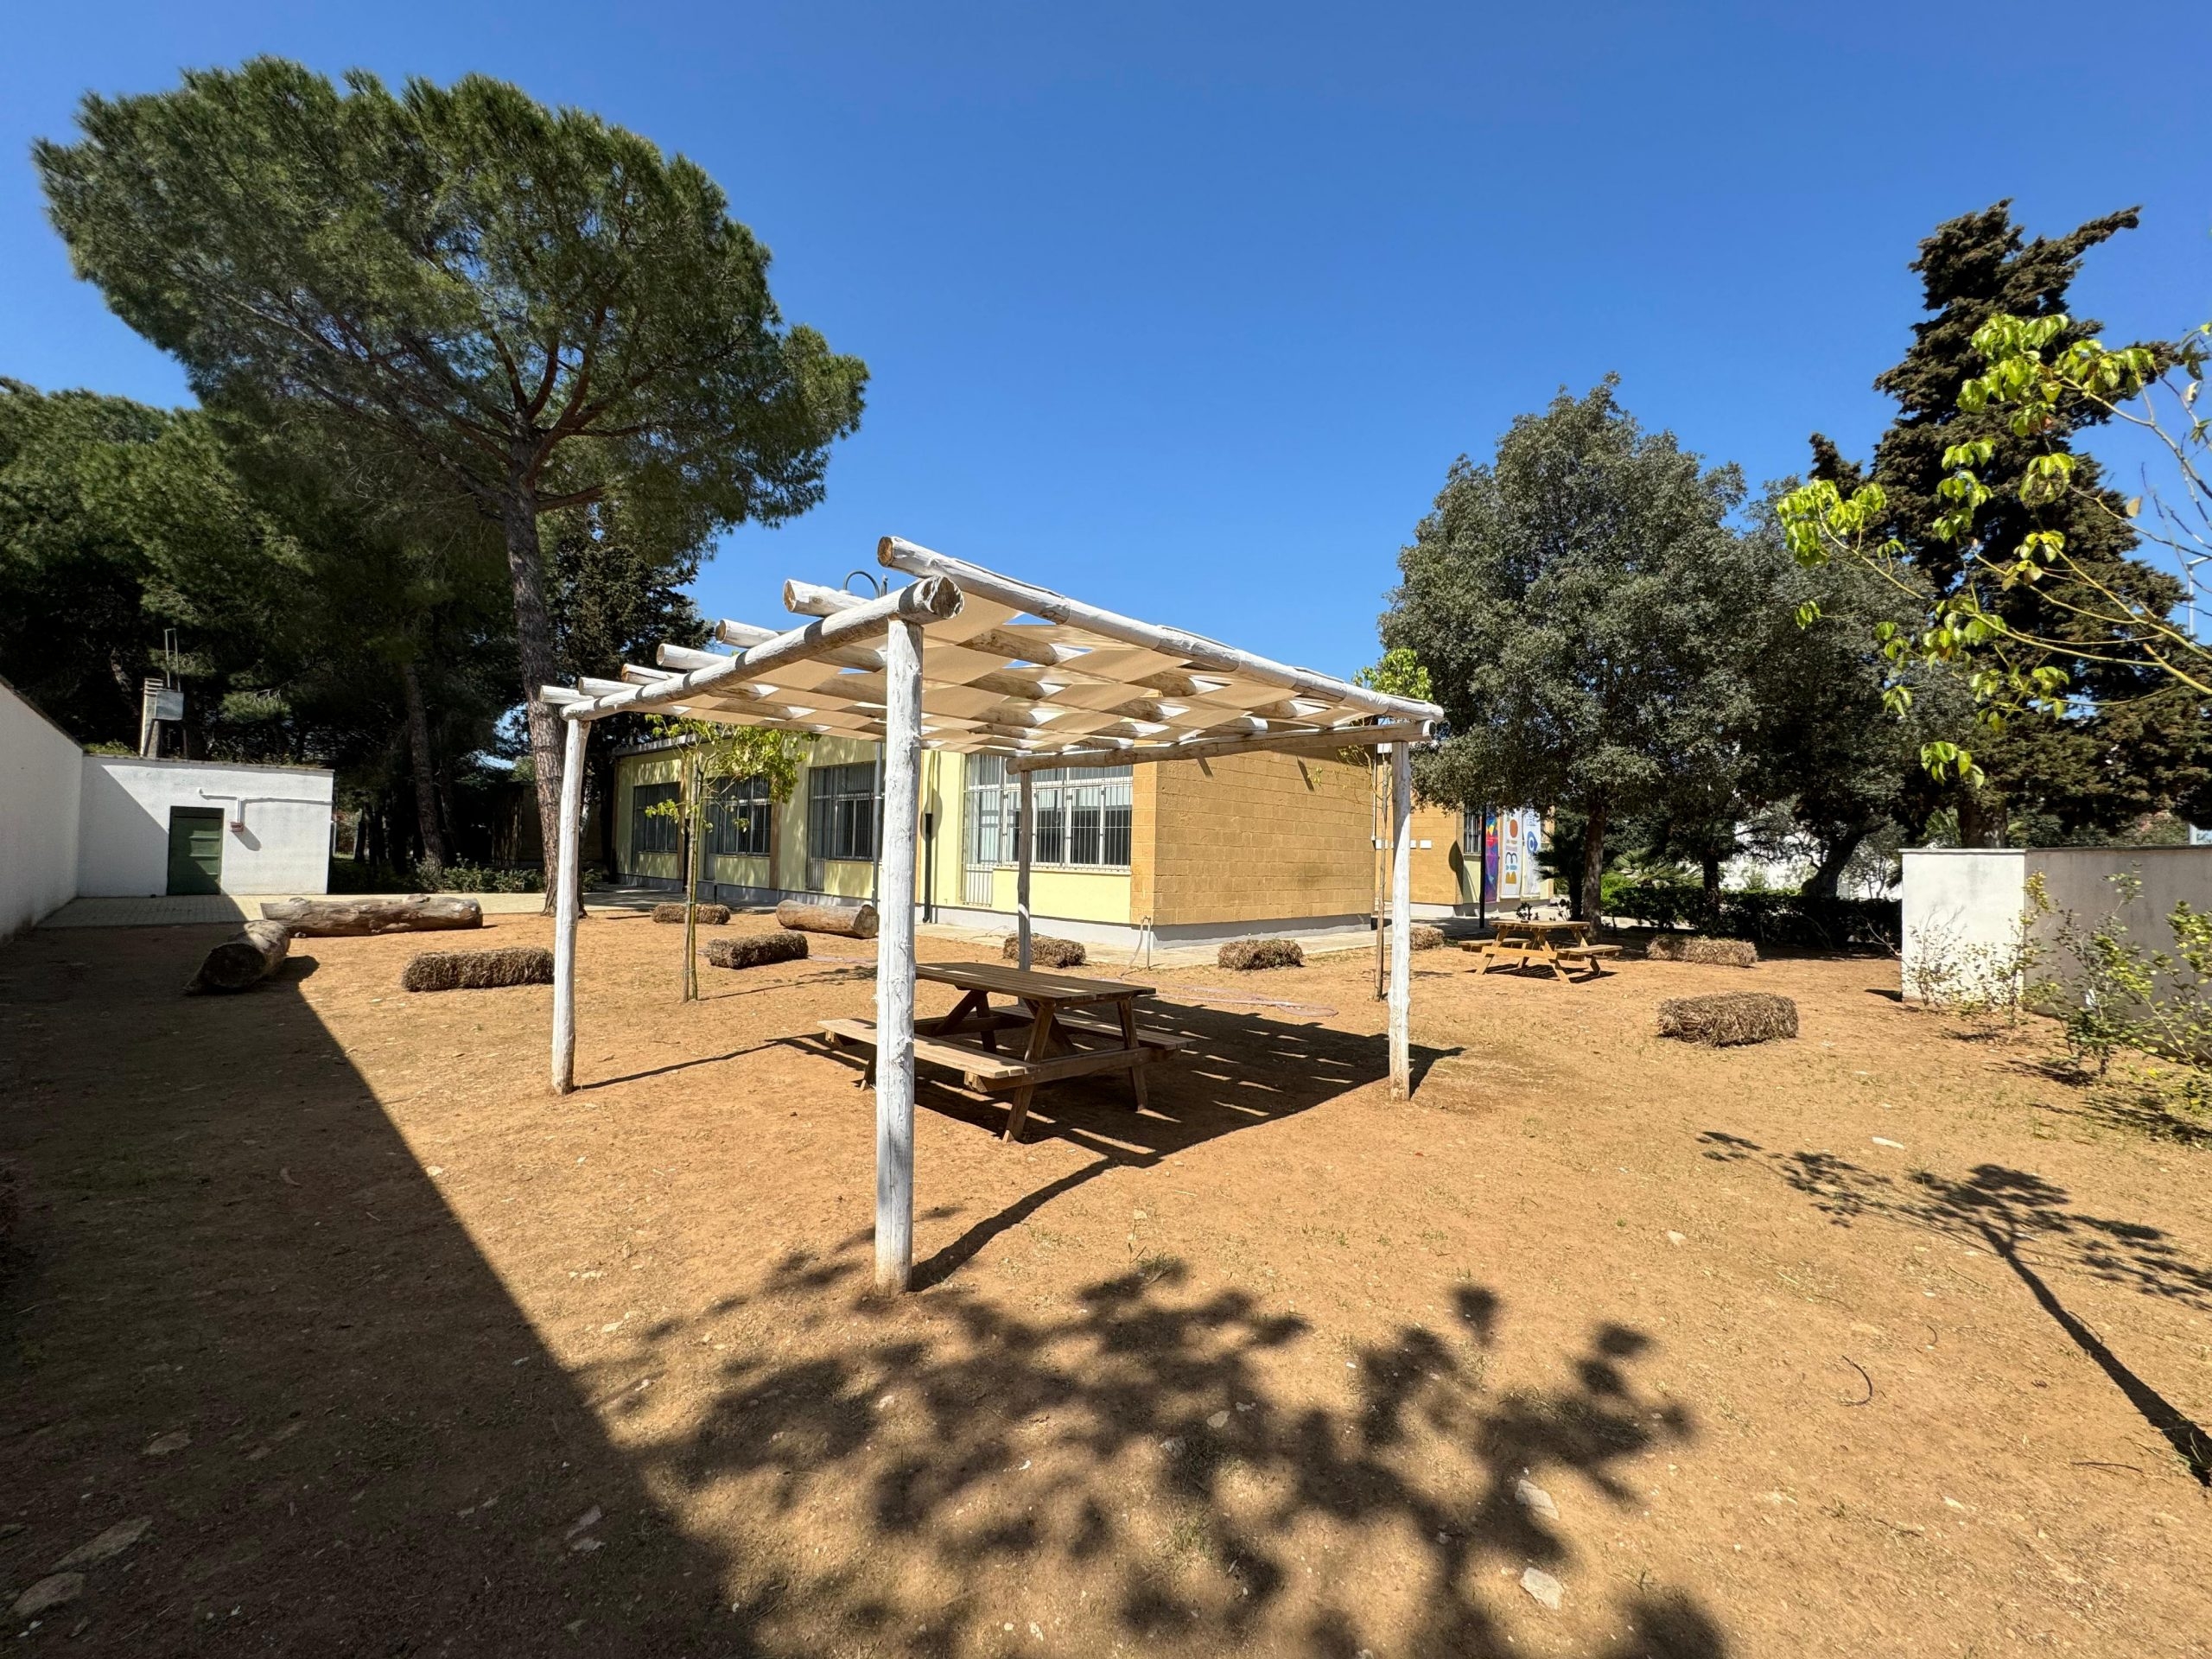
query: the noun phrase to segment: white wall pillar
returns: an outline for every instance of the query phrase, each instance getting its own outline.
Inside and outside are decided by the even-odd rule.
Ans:
[[[1412,815],[1411,745],[1402,743],[1391,746],[1393,810],[1390,890],[1390,952],[1388,1020],[1391,1099],[1408,1100],[1411,1094],[1409,1039],[1410,972],[1410,822]]]
[[[899,1293],[907,1287],[912,1258],[916,867],[920,760],[922,627],[917,623],[893,620],[885,639],[886,737],[881,750],[883,801],[876,996],[876,1112],[875,1281],[879,1290]]]
[[[1017,863],[1017,966],[1025,972],[1032,967],[1031,874],[1033,849],[1034,844],[1033,774],[1027,771],[1019,773],[1019,806]]]
[[[575,964],[577,921],[580,906],[580,835],[588,721],[575,719],[567,721],[561,790],[555,893],[555,946],[551,1088],[558,1095],[571,1091],[574,1086],[575,1026]]]

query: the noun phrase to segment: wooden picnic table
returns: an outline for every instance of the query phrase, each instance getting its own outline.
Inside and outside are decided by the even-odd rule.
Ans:
[[[986,1092],[1011,1091],[1010,1112],[1003,1139],[1019,1141],[1037,1086],[1063,1078],[1121,1071],[1128,1074],[1136,1107],[1147,1104],[1145,1067],[1183,1047],[1180,1037],[1138,1030],[1135,1012],[1135,999],[1153,995],[1153,988],[1129,982],[1026,970],[996,962],[917,963],[916,978],[955,986],[963,994],[949,1014],[916,1020],[915,1058],[961,1072],[968,1086]],[[821,1023],[833,1046],[847,1042],[874,1048],[876,1033],[871,1020],[833,1018]],[[998,1040],[1001,1031],[1023,1037],[1020,1055],[1001,1052]],[[1014,999],[1015,1008],[993,1007],[994,994]],[[872,1080],[873,1058],[861,1081]],[[1109,1010],[1104,1018],[1084,1010]]]
[[[1602,960],[1621,954],[1619,946],[1594,943],[1592,939],[1592,924],[1581,920],[1498,918],[1491,938],[1466,942],[1462,948],[1482,957],[1481,974],[1502,964],[1518,969],[1533,966],[1548,969],[1557,979],[1568,980],[1570,963],[1586,967],[1587,978],[1602,972]]]

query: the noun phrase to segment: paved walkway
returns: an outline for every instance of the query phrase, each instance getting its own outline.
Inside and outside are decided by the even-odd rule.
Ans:
[[[39,921],[39,928],[222,925],[260,917],[262,904],[291,897],[342,899],[397,898],[400,894],[239,894],[78,898]],[[543,907],[543,896],[538,893],[462,894],[477,899],[486,914],[536,913]],[[636,899],[625,891],[588,894],[588,906],[636,908]]]

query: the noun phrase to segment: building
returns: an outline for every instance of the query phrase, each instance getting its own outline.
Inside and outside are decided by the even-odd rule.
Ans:
[[[143,896],[169,893],[319,893],[327,891],[332,831],[333,773],[324,769],[90,754],[4,683],[0,683],[0,938],[79,896]]]
[[[1032,911],[1039,931],[1103,946],[1197,945],[1258,933],[1351,944],[1370,936],[1388,810],[1365,761],[1263,753],[1183,763],[1035,772]],[[723,902],[760,904],[800,895],[860,899],[876,896],[877,758],[873,743],[830,735],[816,741],[789,800],[771,802],[759,783],[728,787],[709,806],[701,892]],[[1014,910],[1018,788],[997,757],[930,749],[922,757],[919,893],[928,919],[985,930],[1010,928]],[[613,833],[617,880],[644,886],[681,887],[677,823],[650,809],[678,795],[677,743],[637,744],[617,753]],[[1474,914],[1481,900],[1479,859],[1469,861],[1462,814],[1424,805],[1413,819],[1413,897],[1417,915]]]

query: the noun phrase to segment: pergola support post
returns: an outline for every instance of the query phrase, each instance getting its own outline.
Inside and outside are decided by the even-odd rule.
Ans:
[[[1410,906],[1411,744],[1397,743],[1390,749],[1393,803],[1389,917],[1391,932],[1388,1019],[1390,1098],[1407,1101],[1411,1096],[1409,1036],[1411,926]]]
[[[876,1129],[875,1281],[879,1291],[898,1294],[908,1287],[912,1257],[914,1110],[915,894],[921,741],[922,626],[900,618],[891,622],[885,639],[886,735],[881,749],[884,834],[880,838],[880,887],[876,996]]]
[[[1034,842],[1033,809],[1033,779],[1027,770],[1019,772],[1017,835],[1017,966],[1025,972],[1032,967],[1031,874],[1033,849]]]
[[[580,899],[580,842],[585,755],[589,721],[574,718],[567,720],[560,799],[556,879],[551,1090],[560,1096],[573,1090],[575,1027],[575,944]]]

